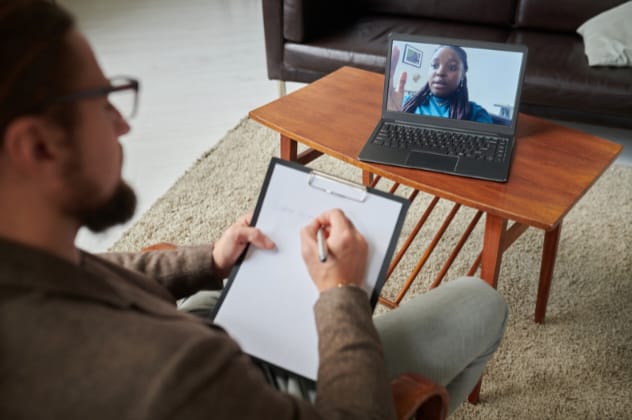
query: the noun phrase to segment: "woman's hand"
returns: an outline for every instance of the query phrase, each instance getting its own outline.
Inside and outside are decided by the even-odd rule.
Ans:
[[[351,284],[363,286],[367,263],[368,245],[366,241],[340,209],[333,209],[322,214],[301,230],[301,252],[308,271],[320,293],[342,284]],[[320,228],[324,229],[325,244],[328,250],[326,261],[321,262],[318,248],[317,233]]]
[[[389,86],[389,91],[387,101],[387,109],[390,111],[401,111],[404,94],[404,89],[407,79],[407,74],[405,71],[401,74],[397,90],[395,87],[395,82],[394,78],[396,73],[396,69],[400,56],[400,49],[396,45],[393,49],[391,57],[391,70]]]
[[[266,249],[275,249],[275,244],[271,240],[258,229],[250,226],[252,213],[241,217],[223,233],[219,240],[215,242],[212,253],[213,262],[216,275],[221,278],[227,277],[239,257],[249,243],[259,248]]]

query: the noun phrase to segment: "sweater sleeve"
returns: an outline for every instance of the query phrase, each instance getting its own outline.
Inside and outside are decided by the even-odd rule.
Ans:
[[[181,246],[173,250],[166,250],[130,253],[108,253],[98,254],[101,258],[133,271],[139,272],[150,278],[155,280],[167,288],[176,299],[188,296],[200,290],[218,290],[222,288],[222,280],[214,274],[212,260],[212,245]]]
[[[369,300],[365,291],[357,287],[344,287],[333,289],[323,293],[315,306],[316,321],[319,338],[319,367],[316,406],[324,419],[386,419],[395,418],[395,412],[384,358],[379,337],[372,321]]]

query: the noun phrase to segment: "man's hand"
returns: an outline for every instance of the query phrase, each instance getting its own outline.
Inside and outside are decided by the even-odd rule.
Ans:
[[[212,257],[217,276],[221,278],[227,277],[239,257],[249,243],[259,248],[266,249],[275,249],[275,244],[271,240],[258,229],[250,226],[252,214],[248,214],[243,216],[239,219],[225,231],[217,242],[215,242],[212,253]]]
[[[407,72],[402,72],[397,89],[395,89],[395,82],[394,78],[396,73],[396,67],[399,61],[400,55],[400,49],[396,45],[393,49],[391,57],[391,71],[388,96],[387,109],[391,111],[401,111],[404,94],[404,88],[407,78]]]
[[[368,245],[366,241],[340,209],[333,209],[322,214],[301,230],[301,251],[308,271],[313,281],[320,292],[328,290],[340,284],[354,284],[362,287],[367,263]],[[321,262],[319,258],[317,235],[318,229],[323,227],[326,246],[328,250],[326,262]]]

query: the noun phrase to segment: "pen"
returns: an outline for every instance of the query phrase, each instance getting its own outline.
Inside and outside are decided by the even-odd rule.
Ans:
[[[324,240],[323,227],[320,227],[317,232],[317,237],[319,256],[321,262],[325,262],[327,258],[327,248]]]

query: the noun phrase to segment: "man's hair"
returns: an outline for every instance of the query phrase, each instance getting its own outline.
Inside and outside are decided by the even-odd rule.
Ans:
[[[74,19],[69,13],[49,1],[39,0],[1,0],[0,5],[0,147],[3,142],[6,129],[13,120],[24,115],[46,115],[66,129],[70,129],[74,123],[74,107],[70,104],[47,105],[54,98],[67,93],[71,90],[73,81],[73,54],[65,37],[74,26]]]
[[[448,98],[450,105],[449,118],[454,119],[471,119],[471,109],[469,101],[469,96],[467,84],[467,77],[464,75],[462,82],[458,87]],[[428,102],[431,91],[427,82],[422,89],[405,103],[401,109],[405,112],[413,112],[419,106]],[[468,68],[467,54],[461,47],[453,45],[443,45],[436,48],[435,52],[442,48],[450,48],[457,53],[464,68],[464,72],[467,72]]]

